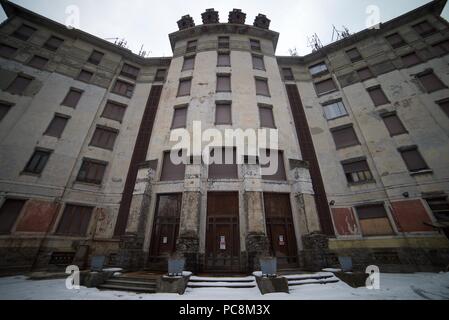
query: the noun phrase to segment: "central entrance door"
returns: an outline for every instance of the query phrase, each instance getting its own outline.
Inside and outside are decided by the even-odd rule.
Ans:
[[[237,192],[210,192],[207,197],[207,217],[205,270],[215,272],[240,272],[240,253],[239,218],[239,198]]]
[[[296,267],[298,262],[297,251],[297,245],[290,202],[290,194],[270,193],[264,193],[264,200],[267,234],[270,244],[271,254],[277,257],[278,265],[281,268]]]

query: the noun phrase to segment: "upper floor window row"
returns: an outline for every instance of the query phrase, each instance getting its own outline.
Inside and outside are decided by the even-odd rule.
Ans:
[[[24,41],[27,41],[37,30],[37,29],[31,26],[24,24],[17,29],[13,32],[12,36],[13,36]]]
[[[328,73],[328,69],[326,63],[324,62],[320,62],[320,63],[313,65],[309,67],[309,71],[312,76],[317,76],[319,75]]]
[[[428,21],[423,21],[419,23],[412,26],[412,27],[421,37],[425,37],[429,36],[433,34],[437,31],[435,27],[431,25]]]
[[[139,75],[140,69],[136,67],[129,64],[125,63],[122,68],[120,75],[129,78],[136,80],[138,76]]]

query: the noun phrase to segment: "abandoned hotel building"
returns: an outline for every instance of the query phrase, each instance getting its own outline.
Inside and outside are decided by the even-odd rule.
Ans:
[[[279,33],[269,30],[270,20],[260,13],[252,25],[245,24],[247,14],[236,8],[229,13],[229,22],[220,22],[218,12],[211,8],[202,13],[202,24],[197,26],[188,14],[178,21],[179,30],[168,35],[174,56],[161,58],[140,56],[123,47],[53,21],[10,2],[0,0],[8,19],[0,25],[0,273],[51,269],[72,264],[88,267],[93,256],[106,256],[106,264],[132,270],[160,270],[166,268],[167,256],[184,256],[187,271],[244,273],[258,270],[260,257],[277,256],[278,268],[312,270],[338,266],[338,257],[351,256],[355,269],[374,264],[387,271],[439,270],[449,264],[449,87],[449,24],[440,16],[447,0],[436,0],[374,28],[352,34],[304,56],[275,56]],[[174,164],[170,157],[172,131],[181,128],[193,131],[193,121],[200,121],[203,129],[278,129],[279,147],[268,151],[280,161],[273,175],[262,175],[259,157],[244,154],[242,164],[205,164],[201,157],[189,156],[185,164]],[[211,150],[230,150],[235,154],[235,145],[212,145]]]

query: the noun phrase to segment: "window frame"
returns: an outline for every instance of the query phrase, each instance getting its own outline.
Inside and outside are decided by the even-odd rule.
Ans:
[[[105,53],[94,49],[91,53],[87,61],[88,62],[94,65],[100,65],[105,55]],[[95,59],[94,60],[95,56],[99,56],[99,59]]]
[[[346,50],[345,51],[345,52],[351,63],[355,63],[363,60],[364,59],[360,51],[357,47],[353,47],[353,48]],[[356,57],[351,57],[350,52],[357,52],[358,54],[358,56]]]
[[[374,183],[376,182],[370,166],[368,162],[366,157],[358,157],[360,158],[355,158],[342,161],[341,160],[341,165],[348,184],[349,186],[367,184]],[[354,171],[350,171],[344,167],[346,166],[344,165],[352,165],[358,163],[362,163],[360,162],[365,162],[367,169],[365,170]],[[358,179],[358,181],[354,181],[352,174],[356,174]],[[363,175],[364,180],[360,180],[360,176],[359,174]],[[366,174],[368,171],[369,175]],[[351,177],[351,179],[348,178]]]
[[[105,178],[107,169],[109,164],[108,162],[90,158],[84,157],[81,162],[75,181],[77,183],[81,183],[93,185],[100,186],[102,185]],[[88,179],[87,177],[89,169],[90,168],[85,168],[86,173],[84,178],[81,177],[81,173],[83,170],[85,164],[92,164],[100,166],[103,166],[103,173],[101,179],[102,180],[96,180]]]
[[[418,146],[414,145],[410,146],[407,146],[398,148],[398,151],[400,154],[404,164],[406,167],[409,173],[413,175],[422,172],[427,172],[431,171],[431,170],[427,162],[419,150]],[[424,167],[417,169],[411,169],[409,165],[411,164],[405,159],[404,154],[406,152],[413,152],[411,151],[415,151],[417,156],[422,160],[422,163]]]
[[[391,104],[391,102],[390,100],[383,89],[381,85],[377,85],[373,86],[366,88],[366,90],[373,104],[376,108],[380,106],[385,106],[383,105]],[[371,93],[379,89],[385,99],[385,102],[383,103],[378,104],[373,98],[373,97]]]
[[[216,78],[216,83],[217,81],[216,88],[216,93],[231,93],[232,91],[232,78],[231,73],[217,73]],[[219,88],[219,78],[227,78],[229,82],[229,88],[224,89],[224,90]]]
[[[329,78],[318,81],[313,83],[315,90],[316,93],[318,97],[324,96],[331,93],[339,91],[339,89],[333,77],[329,77]],[[319,92],[318,89],[317,85],[321,84],[328,81],[330,81],[333,83],[335,88],[331,90],[327,91]]]
[[[106,103],[103,109],[102,113],[100,117],[103,118],[119,122],[120,123],[122,123],[127,109],[128,107],[128,105],[117,102],[109,99]],[[115,118],[110,117],[104,114],[107,109],[108,105],[112,105],[115,107],[123,108],[124,110],[121,116],[121,118],[120,120]]]
[[[21,24],[21,25],[12,32],[11,36],[15,38],[19,39],[23,41],[27,41],[36,33],[38,29],[28,24],[24,23]],[[27,28],[32,29],[32,32],[28,35],[25,36],[25,35],[19,32],[20,29],[24,27]]]
[[[324,113],[324,117],[325,117],[327,121],[330,121],[344,117],[350,116],[349,115],[349,114],[345,104],[344,103],[342,99],[338,99],[336,100],[332,100],[322,104],[323,109]],[[338,116],[332,118],[328,118],[327,116],[326,109],[330,107],[331,106],[339,104],[340,103],[341,103],[345,112],[345,113]]]
[[[59,37],[52,35],[51,35],[43,45],[43,49],[44,48],[50,51],[54,52],[58,51],[61,46],[62,46],[65,41],[65,40]],[[58,46],[54,46],[49,42],[54,39],[55,39],[61,42],[59,44]]]
[[[172,118],[172,122],[170,128],[170,130],[182,129],[187,127],[187,122],[189,105],[187,104],[181,104],[183,105],[178,105],[173,108],[174,110]],[[185,120],[183,125],[180,125],[175,127],[175,120],[176,112],[179,110],[185,110]]]
[[[21,174],[32,175],[40,176],[42,174],[46,167],[51,156],[54,151],[49,149],[43,148],[35,148],[32,154],[21,173]],[[40,158],[36,164],[31,168],[31,166],[34,161],[35,156],[40,153],[41,153]],[[43,156],[45,156],[44,160],[42,165],[42,160]]]
[[[112,89],[111,92],[120,96],[130,99],[133,97],[135,90],[135,86],[133,83],[120,79],[116,79],[116,80]],[[127,86],[126,92],[124,93],[119,92],[117,89],[117,84],[120,83]]]
[[[277,129],[275,118],[274,116],[273,105],[263,104],[264,103],[259,103],[258,106],[259,120],[260,128]],[[271,114],[272,126],[264,125],[262,122],[262,115],[261,110],[263,109],[272,111],[271,112]]]
[[[99,125],[97,125],[93,133],[89,143],[89,147],[94,147],[99,148],[105,150],[113,151],[119,135],[119,130],[110,127]],[[108,137],[108,143],[111,138],[112,140],[111,146],[107,145],[102,145],[96,141],[95,142],[96,135],[98,131],[108,132],[114,134],[112,137]]]
[[[271,97],[271,94],[269,84],[269,80],[268,78],[260,77],[257,76],[253,78],[255,79],[256,96]],[[257,85],[257,81],[261,81],[265,83],[266,85],[267,91],[266,95],[265,93],[259,93],[257,90],[258,86]]]
[[[308,70],[311,76],[314,77],[318,77],[329,73],[329,69],[326,62],[324,61],[320,62],[319,62],[312,65],[308,66]],[[313,69],[319,66],[321,66],[324,65],[325,69],[326,70],[321,70],[317,72],[312,72]]]
[[[216,101],[215,104],[215,120],[214,125],[233,125],[233,118],[232,105],[232,101]],[[229,108],[229,114],[230,112],[229,119],[230,117],[230,122],[226,123],[224,122],[219,122],[217,116],[217,112],[218,106],[225,106]]]
[[[78,105],[81,99],[84,92],[83,90],[74,87],[70,87],[69,90],[64,98],[60,104],[60,105],[75,109]],[[75,105],[73,106],[68,104],[67,101],[67,100],[69,96],[72,91],[75,92],[79,93],[79,97],[77,100]]]
[[[14,79],[8,86],[5,90],[7,92],[14,95],[24,95],[24,93],[29,87],[33,81],[34,79],[34,77],[22,73],[18,73]],[[26,79],[29,81],[27,85],[20,91],[17,91],[17,89],[13,89],[13,86],[19,78]]]
[[[177,97],[187,97],[191,95],[192,85],[193,78],[191,77],[186,77],[184,78],[180,78],[178,84]],[[183,83],[184,82],[190,82],[189,92],[185,94],[181,94],[181,83]]]
[[[64,131],[66,127],[68,122],[71,118],[69,115],[67,115],[59,113],[55,113],[53,117],[48,125],[46,130],[44,131],[43,135],[53,137],[59,139],[61,138]],[[57,135],[53,135],[49,132],[52,126],[53,122],[56,118],[61,118],[66,120],[66,121],[61,131]]]

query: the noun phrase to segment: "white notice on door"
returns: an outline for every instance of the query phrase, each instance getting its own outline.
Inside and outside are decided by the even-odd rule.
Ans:
[[[226,245],[225,236],[220,236],[220,250],[226,250]]]
[[[285,245],[284,236],[283,235],[279,235],[279,244],[280,246],[284,246]]]
[[[168,237],[163,237],[163,242],[162,240],[163,244],[167,244],[168,242]]]

